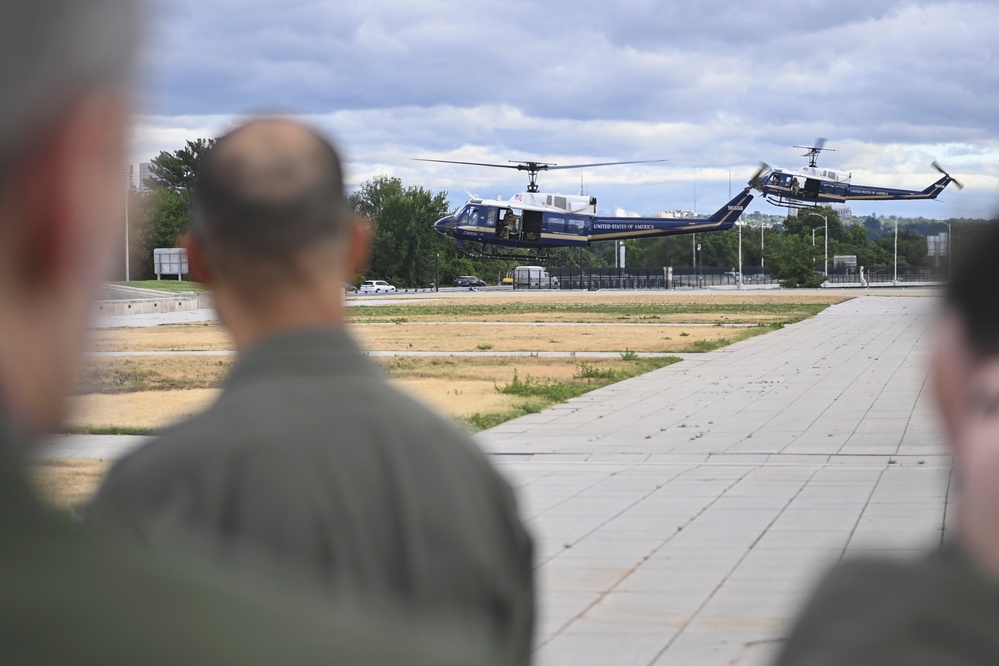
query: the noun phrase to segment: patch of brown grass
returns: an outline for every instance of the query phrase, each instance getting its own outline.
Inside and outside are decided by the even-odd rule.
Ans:
[[[99,486],[112,463],[96,459],[75,459],[67,459],[39,461],[29,465],[27,469],[29,477],[41,497],[56,507],[68,509],[86,503]]]
[[[160,429],[200,412],[213,402],[219,391],[212,389],[193,389],[169,391],[150,391],[116,394],[89,394],[72,398],[68,426],[72,429],[93,428]]]
[[[515,351],[528,352],[551,351],[573,351],[583,353],[590,351],[621,352],[627,349],[638,352],[675,352],[698,351],[697,344],[702,341],[716,341],[724,338],[734,342],[759,332],[751,328],[701,327],[611,325],[598,327],[549,325],[497,326],[486,324],[467,324],[412,325],[404,324],[355,324],[351,329],[365,348],[373,350],[406,351],[434,351],[439,352],[474,351],[482,344],[491,345],[489,351]]]

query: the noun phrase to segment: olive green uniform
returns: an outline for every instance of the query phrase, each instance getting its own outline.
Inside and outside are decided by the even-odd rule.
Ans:
[[[152,553],[133,544],[71,533],[67,519],[43,507],[28,488],[15,455],[25,448],[0,419],[0,665],[9,666],[52,664],[140,664],[148,666],[187,664],[237,665],[348,664],[427,664],[501,663],[485,636],[417,626],[385,614],[311,595],[301,588],[279,587],[245,572],[231,573],[186,554]]]
[[[344,330],[322,329],[283,334],[262,343],[239,359],[217,403],[190,421],[167,431],[160,439],[126,457],[113,468],[89,510],[93,522],[123,525],[154,545],[178,531],[193,530],[209,538],[220,556],[229,559],[234,545],[249,543],[285,568],[319,573],[328,589],[399,601],[419,617],[458,616],[486,625],[505,657],[516,663],[529,662],[533,623],[532,543],[518,515],[512,492],[468,435],[390,385]]]
[[[849,562],[834,569],[821,584],[796,624],[778,661],[778,666],[867,666],[934,666],[983,664],[999,664],[999,584],[980,574],[951,546],[945,552],[926,561],[907,563],[869,560]]]

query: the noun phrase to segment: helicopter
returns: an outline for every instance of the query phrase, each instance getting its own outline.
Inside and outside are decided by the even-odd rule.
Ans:
[[[540,192],[537,182],[538,174],[543,171],[666,161],[652,160],[565,165],[531,161],[513,161],[509,164],[497,164],[416,158],[420,161],[514,169],[527,172],[529,181],[527,191],[516,194],[508,200],[479,198],[474,195],[456,212],[438,220],[434,225],[435,231],[454,238],[461,253],[474,258],[530,260],[543,263],[549,259],[551,250],[564,247],[585,247],[596,241],[629,239],[724,230],[731,228],[754,197],[749,186],[708,218],[623,217],[597,214],[597,198],[588,195],[549,194]]]
[[[959,190],[964,186],[951,176],[935,161],[931,165],[944,176],[922,190],[910,190],[851,184],[852,173],[848,172],[817,167],[817,158],[822,151],[834,151],[824,147],[825,139],[819,138],[814,146],[793,146],[807,151],[802,156],[809,158],[808,166],[797,169],[781,169],[763,162],[749,182],[749,186],[760,191],[768,202],[777,206],[802,209],[857,200],[908,200],[935,199],[952,181]]]

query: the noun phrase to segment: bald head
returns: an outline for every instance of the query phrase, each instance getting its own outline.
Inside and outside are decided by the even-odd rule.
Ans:
[[[311,129],[288,119],[264,119],[250,122],[219,140],[203,161],[194,194],[193,232],[216,262],[223,278],[246,262],[266,261],[286,265],[293,264],[300,255],[317,245],[336,241],[348,227],[349,217],[339,157],[331,144]]]

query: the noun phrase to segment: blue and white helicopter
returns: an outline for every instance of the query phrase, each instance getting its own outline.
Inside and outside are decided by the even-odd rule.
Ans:
[[[961,190],[964,186],[943,170],[936,161],[931,165],[944,176],[923,190],[910,190],[851,184],[851,172],[816,167],[819,152],[833,150],[824,148],[825,139],[819,138],[814,146],[793,146],[807,150],[803,156],[809,158],[808,166],[797,169],[780,169],[764,162],[749,182],[750,187],[761,192],[768,202],[781,207],[802,209],[859,200],[910,200],[935,199],[951,181]]]
[[[550,250],[563,247],[585,247],[596,241],[630,239],[725,230],[732,227],[754,197],[748,187],[708,218],[626,217],[597,214],[597,199],[591,196],[541,193],[537,184],[537,176],[542,171],[643,163],[648,161],[563,165],[531,161],[496,164],[443,160],[421,159],[422,161],[515,169],[529,173],[528,191],[516,194],[508,200],[472,198],[453,214],[440,219],[434,225],[436,230],[455,239],[462,253],[477,258],[520,259],[543,262],[548,259]]]

